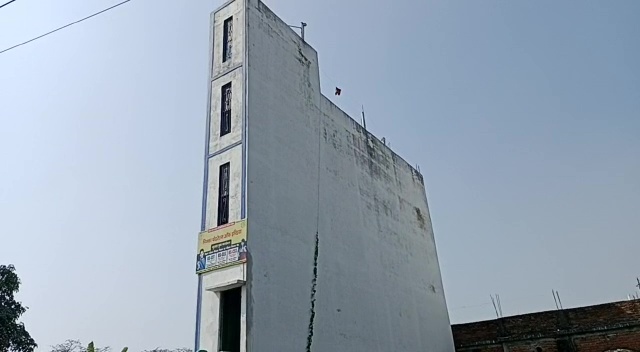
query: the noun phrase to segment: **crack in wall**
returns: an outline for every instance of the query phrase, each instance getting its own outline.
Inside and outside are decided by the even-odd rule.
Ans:
[[[319,246],[320,209],[321,195],[321,182],[322,136],[323,129],[326,134],[326,127],[323,127],[322,115],[320,111],[316,111],[318,118],[318,152],[317,156],[318,160],[317,177],[317,203],[315,243],[313,263],[313,275],[311,283],[310,306],[310,314],[307,339],[306,352],[311,352],[314,333],[314,327],[316,312],[316,294],[317,290],[318,268]],[[312,87],[308,76],[305,79],[309,82],[308,87],[311,91]],[[307,101],[311,104],[311,99]]]
[[[311,348],[313,340],[314,329],[315,315],[316,290],[318,273],[318,266],[319,244],[319,233],[316,231],[315,238],[314,263],[313,264],[313,276],[312,281],[310,301],[311,305],[310,310],[310,319],[309,323],[307,341],[306,352],[311,352]]]

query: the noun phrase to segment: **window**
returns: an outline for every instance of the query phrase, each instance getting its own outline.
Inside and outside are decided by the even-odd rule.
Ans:
[[[240,352],[241,324],[241,287],[240,287],[220,292],[220,305],[219,328],[219,351],[232,352]]]
[[[229,223],[229,192],[230,170],[230,163],[227,163],[220,166],[219,175],[218,213],[217,220],[217,224],[218,226]]]
[[[231,81],[222,87],[221,92],[221,110],[220,135],[221,137],[231,132],[231,106],[232,92]]]
[[[222,61],[225,62],[231,59],[232,53],[232,49],[233,27],[233,17],[230,17],[224,21],[223,27],[223,56]]]

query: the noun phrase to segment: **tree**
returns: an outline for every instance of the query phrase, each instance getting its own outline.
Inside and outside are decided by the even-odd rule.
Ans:
[[[19,290],[20,282],[19,278],[15,272],[15,267],[12,265],[0,265],[0,352],[33,352],[37,345],[25,328],[23,323],[17,321],[28,310],[21,303],[16,301],[14,296]]]
[[[189,348],[185,348],[167,349],[158,347],[151,350],[145,350],[141,352],[191,352],[193,351]]]
[[[90,342],[86,347],[78,340],[71,340],[71,339],[59,344],[51,346],[50,352],[111,352],[111,348],[107,346],[102,348],[95,347],[93,342]],[[192,350],[188,348],[166,349],[160,347],[150,350],[145,350],[142,352],[192,352]],[[128,348],[124,347],[121,352],[128,352]]]
[[[80,341],[76,340],[73,340],[69,339],[71,340],[66,340],[65,342],[55,345],[51,346],[51,352],[84,352],[84,349]]]
[[[51,352],[110,352],[112,348],[108,347],[100,348],[94,347],[93,341],[86,347],[78,340],[73,340],[69,339],[64,342],[63,343],[51,346]]]
[[[70,339],[63,342],[63,343],[51,346],[51,352],[111,352],[111,348],[109,346],[100,348],[95,347],[93,340],[85,347],[79,340],[74,340]],[[125,347],[121,352],[127,352],[129,348]]]

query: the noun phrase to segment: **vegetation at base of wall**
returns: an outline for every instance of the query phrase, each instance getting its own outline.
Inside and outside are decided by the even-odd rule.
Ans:
[[[110,346],[102,347],[96,347],[93,341],[86,346],[78,340],[69,339],[64,342],[63,343],[51,346],[50,352],[113,352]],[[166,349],[157,347],[153,349],[140,351],[143,352],[192,352],[192,350],[187,348]],[[128,347],[124,347],[120,352],[128,352]]]
[[[78,340],[69,339],[64,342],[63,343],[51,346],[50,352],[110,352],[112,348],[108,347],[100,348],[95,347],[94,343],[92,342],[86,347]]]

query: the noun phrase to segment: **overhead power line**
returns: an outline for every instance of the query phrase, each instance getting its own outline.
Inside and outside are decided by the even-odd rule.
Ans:
[[[1,8],[17,0],[12,0],[10,1],[9,1],[1,5],[0,4],[0,8]]]
[[[68,24],[36,37],[24,42],[0,51],[0,54],[31,42],[46,36],[73,25],[81,22],[93,17],[101,14],[122,5],[132,0],[126,0],[117,4],[76,21]],[[11,0],[14,1],[16,0]]]

